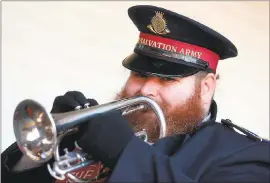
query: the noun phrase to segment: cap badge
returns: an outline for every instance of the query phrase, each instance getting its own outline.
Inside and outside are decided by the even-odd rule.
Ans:
[[[164,35],[170,32],[168,28],[167,27],[167,22],[165,18],[164,17],[164,13],[156,11],[156,15],[151,19],[151,24],[146,27],[149,29],[153,32],[157,34],[161,34]]]

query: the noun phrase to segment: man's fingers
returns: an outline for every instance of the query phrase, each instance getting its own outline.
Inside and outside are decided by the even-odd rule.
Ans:
[[[80,106],[84,107],[89,106],[89,103],[85,96],[80,92],[78,91],[68,91],[70,92],[65,92],[67,93],[63,96],[67,96],[71,97],[78,102]]]
[[[94,99],[87,99],[87,100],[89,104],[89,106],[94,106],[98,105],[98,102]]]
[[[79,103],[72,97],[65,95],[67,96],[57,96],[54,101],[53,103],[53,107],[51,111],[51,113],[58,113],[72,111],[75,109],[80,107],[80,103]]]

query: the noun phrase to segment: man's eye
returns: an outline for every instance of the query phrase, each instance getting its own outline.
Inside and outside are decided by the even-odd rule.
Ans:
[[[135,73],[134,75],[137,77],[146,78],[147,76],[147,75],[140,73]]]
[[[176,79],[169,77],[161,77],[160,79],[164,81],[176,81]]]

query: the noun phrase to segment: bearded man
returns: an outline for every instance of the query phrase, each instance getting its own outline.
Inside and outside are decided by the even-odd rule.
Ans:
[[[60,149],[68,148],[70,150],[74,149],[73,142],[77,140],[78,148],[91,155],[99,163],[85,167],[73,173],[80,178],[92,178],[98,175],[102,166],[108,169],[100,174],[108,174],[101,181],[116,182],[250,182],[270,182],[270,172],[269,142],[241,127],[234,124],[229,120],[216,121],[217,111],[217,103],[213,100],[216,86],[216,72],[218,61],[237,56],[237,50],[233,43],[223,36],[208,27],[188,18],[171,11],[159,7],[140,5],[129,8],[128,12],[129,16],[140,32],[140,36],[133,53],[123,61],[123,66],[132,71],[123,87],[116,97],[117,100],[139,96],[146,96],[155,101],[161,108],[164,114],[166,123],[166,137],[159,138],[160,127],[156,116],[151,108],[137,111],[122,117],[121,111],[115,111],[102,114],[84,123],[80,128],[79,132],[66,138]],[[49,174],[46,165],[30,165],[19,150],[17,144],[13,144],[2,155],[2,182],[70,182],[69,178],[63,181],[54,180]],[[55,98],[51,113],[62,113],[85,107],[99,105],[95,99],[87,99],[80,91],[71,91]],[[148,135],[149,144],[134,134],[144,129]],[[237,133],[234,129],[240,130],[243,134]]]

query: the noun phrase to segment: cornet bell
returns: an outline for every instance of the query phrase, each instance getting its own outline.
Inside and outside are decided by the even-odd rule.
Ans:
[[[17,143],[22,152],[34,161],[38,163],[44,163],[49,161],[53,156],[55,161],[52,168],[49,163],[47,166],[50,175],[59,180],[64,180],[66,176],[76,182],[92,182],[89,180],[84,180],[76,178],[70,173],[72,172],[93,163],[92,157],[81,150],[77,152],[70,152],[66,151],[65,155],[60,155],[59,150],[60,143],[65,135],[76,130],[78,126],[101,114],[112,111],[121,110],[123,115],[129,114],[135,111],[144,109],[147,107],[152,108],[158,119],[160,130],[160,138],[165,137],[166,127],[165,118],[161,109],[155,101],[147,97],[139,96],[131,98],[123,99],[116,101],[69,112],[52,114],[48,113],[42,105],[35,101],[30,99],[24,100],[18,104],[14,112],[13,127]],[[135,135],[147,142],[147,135],[146,131],[136,132]]]
[[[36,162],[42,163],[47,161],[51,159],[54,153],[54,148],[56,144],[57,140],[57,135],[55,123],[53,121],[42,105],[37,102],[33,100],[27,99],[19,103],[15,110],[13,118],[13,125],[15,136],[17,140],[17,143],[22,152],[26,154],[30,158]]]

